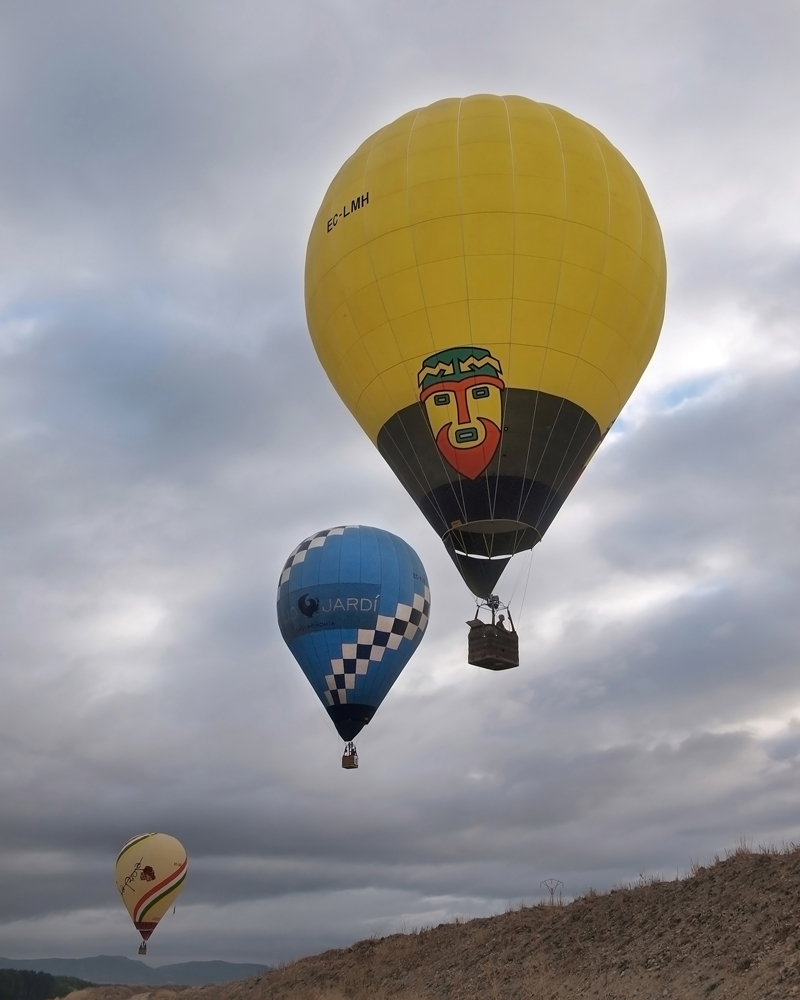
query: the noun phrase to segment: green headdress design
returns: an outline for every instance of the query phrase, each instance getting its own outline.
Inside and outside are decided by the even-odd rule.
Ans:
[[[478,375],[484,375],[498,378],[502,373],[501,365],[490,353],[487,349],[469,346],[446,349],[426,358],[418,375],[419,388],[423,390],[440,382],[458,381]]]

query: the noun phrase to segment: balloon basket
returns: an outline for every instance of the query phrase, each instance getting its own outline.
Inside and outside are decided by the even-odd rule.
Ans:
[[[491,622],[486,622],[477,617],[467,622],[470,627],[468,638],[468,662],[472,665],[495,671],[505,670],[519,666],[519,638],[514,628],[508,607],[500,604],[499,598],[492,594],[478,609],[487,608],[491,611]],[[508,617],[508,625],[505,624],[506,615],[496,613],[502,606]]]
[[[355,745],[354,745],[352,741],[347,743],[342,758],[342,769],[358,769],[358,757]]]
[[[138,952],[139,955],[147,955],[147,945],[143,940],[142,943],[139,945]]]

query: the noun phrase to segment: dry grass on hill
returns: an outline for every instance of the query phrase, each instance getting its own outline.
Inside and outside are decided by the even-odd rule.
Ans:
[[[783,850],[739,848],[707,867],[695,866],[687,878],[667,882],[651,879],[601,895],[591,892],[565,906],[538,905],[497,915],[367,941],[298,961],[262,976],[220,986],[156,989],[147,994],[129,986],[126,996],[109,992],[120,987],[99,988],[71,994],[72,1000],[188,1000],[496,1000],[557,1000],[580,997],[613,1000],[664,998],[675,1000],[784,1000],[800,995],[800,847]]]

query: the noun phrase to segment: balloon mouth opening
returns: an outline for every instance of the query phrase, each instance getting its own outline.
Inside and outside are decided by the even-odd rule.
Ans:
[[[342,704],[338,705],[327,706],[328,713],[340,737],[347,743],[351,742],[369,722],[375,713],[377,707],[361,704]]]
[[[486,561],[509,559],[513,554],[533,548],[541,539],[541,533],[532,525],[519,521],[507,519],[477,520],[454,525],[441,536],[445,546],[461,558]]]
[[[454,550],[456,554],[465,558],[487,561],[496,560],[494,561],[502,560],[506,561],[511,557],[508,555],[495,555],[493,556],[467,552],[455,546]]]

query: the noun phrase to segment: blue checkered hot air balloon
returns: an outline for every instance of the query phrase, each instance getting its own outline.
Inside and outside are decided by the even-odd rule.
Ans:
[[[326,709],[340,735],[347,743],[342,766],[358,767],[352,740],[367,725],[422,639],[429,619],[430,597],[426,572],[417,554],[404,540],[389,532],[369,526],[349,525],[322,530],[304,540],[290,555],[280,577],[277,605],[278,622],[284,639]]]

